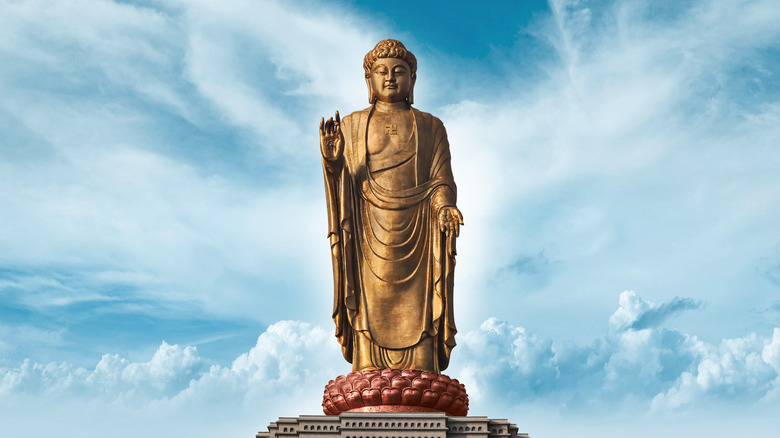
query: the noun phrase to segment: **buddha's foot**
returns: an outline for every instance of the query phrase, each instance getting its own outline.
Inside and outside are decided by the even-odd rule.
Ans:
[[[445,375],[426,371],[385,369],[350,373],[345,376],[339,376],[326,385],[323,398],[323,411],[328,415],[338,415],[344,412],[444,412],[450,416],[467,416],[469,401],[464,385]]]

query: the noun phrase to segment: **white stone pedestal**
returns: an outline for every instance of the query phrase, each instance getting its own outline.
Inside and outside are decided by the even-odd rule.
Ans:
[[[530,438],[527,433],[518,433],[518,427],[504,419],[492,419],[476,416],[459,417],[447,416],[443,413],[343,413],[337,416],[315,415],[306,415],[295,418],[291,417],[283,417],[269,425],[267,432],[258,432],[255,438]]]

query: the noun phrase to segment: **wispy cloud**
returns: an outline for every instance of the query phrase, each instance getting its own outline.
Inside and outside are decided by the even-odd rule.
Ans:
[[[651,309],[641,315],[631,324],[631,328],[638,330],[656,326],[671,316],[684,310],[696,309],[700,307],[699,303],[692,299],[675,297],[673,300],[656,308]]]
[[[218,5],[206,2],[140,6],[106,1],[50,5],[44,2],[3,3],[1,21],[3,58],[0,113],[4,134],[0,144],[0,197],[3,208],[0,230],[0,266],[10,275],[17,303],[30,309],[95,301],[121,290],[125,301],[159,300],[161,308],[172,301],[236,317],[235,309],[246,309],[245,318],[270,319],[272,314],[257,314],[257,309],[294,306],[290,303],[266,306],[282,290],[304,291],[312,286],[289,286],[288,266],[307,264],[311,276],[326,277],[328,260],[319,220],[325,218],[320,193],[308,189],[320,181],[316,148],[316,126],[319,98],[355,94],[362,102],[364,93],[344,85],[349,80],[333,73],[343,58],[359,58],[368,37],[343,17],[300,6],[285,9],[271,2]],[[314,49],[315,22],[335,29],[327,50]],[[310,156],[311,168],[298,166],[301,156]],[[313,93],[306,85],[311,82],[322,94]],[[310,155],[300,144],[315,145]]]
[[[617,329],[627,329],[640,330],[658,326],[667,319],[680,312],[686,310],[691,310],[699,308],[702,304],[693,299],[676,297],[671,300],[660,305],[655,305],[642,299],[633,291],[626,291],[621,294],[620,299],[620,308],[614,313],[610,319],[610,325]]]
[[[723,326],[738,329],[732,311],[749,312],[750,303],[741,296],[746,288],[758,302],[767,302],[776,289],[755,274],[760,259],[773,251],[780,239],[775,218],[780,216],[779,181],[775,170],[780,136],[780,83],[776,74],[779,10],[771,2],[711,1],[653,4],[635,1],[608,2],[556,1],[551,2],[552,16],[542,18],[524,30],[547,46],[556,57],[542,59],[548,76],[532,82],[516,77],[502,96],[484,102],[477,94],[444,108],[443,115],[453,149],[453,167],[459,183],[459,199],[466,221],[460,247],[459,280],[468,308],[486,318],[501,301],[499,317],[510,321],[516,309],[536,308],[523,316],[540,325],[551,317],[562,321],[562,331],[589,331],[597,325],[592,311],[608,309],[611,298],[604,292],[615,288],[666,291],[668,298],[683,293],[697,301],[715,300],[720,304],[702,309],[707,319],[725,321]],[[481,291],[491,281],[497,267],[539,252],[556,261],[555,274],[547,281],[505,283],[496,288],[496,301],[486,300]]]

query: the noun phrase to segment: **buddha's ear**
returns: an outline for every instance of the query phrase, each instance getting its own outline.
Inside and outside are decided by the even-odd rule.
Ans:
[[[368,96],[369,104],[373,105],[377,98],[376,94],[373,88],[370,78],[370,76],[366,76],[366,82],[368,89]]]
[[[410,105],[414,103],[414,98],[413,100],[414,92],[414,88],[416,80],[416,73],[415,73],[410,76],[412,80],[407,100]]]

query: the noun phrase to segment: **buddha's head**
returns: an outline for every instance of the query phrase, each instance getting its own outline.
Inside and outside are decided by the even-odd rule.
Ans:
[[[415,57],[399,40],[387,39],[377,43],[374,49],[367,53],[364,59],[364,67],[369,96],[369,101],[372,105],[376,100],[390,103],[406,101],[411,105],[413,101],[413,90],[416,79],[417,62]]]

